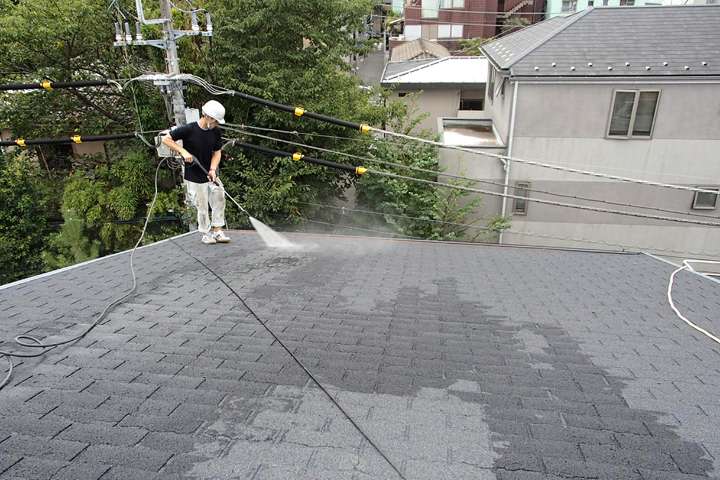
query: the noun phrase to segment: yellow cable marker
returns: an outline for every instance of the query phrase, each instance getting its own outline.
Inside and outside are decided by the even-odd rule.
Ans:
[[[43,80],[41,83],[41,85],[44,89],[48,91],[48,92],[53,90],[52,86],[52,82],[48,80]]]
[[[26,147],[25,139],[19,138],[15,140],[15,142],[18,146],[22,147]]]
[[[359,167],[356,167],[355,172],[358,175],[362,175],[366,173],[367,172],[367,168],[361,166],[357,166]]]
[[[301,107],[295,107],[294,114],[298,117],[300,117],[304,115],[305,111],[306,110]]]
[[[298,161],[302,159],[304,155],[299,152],[295,152],[294,154],[293,152],[292,158],[294,161]]]
[[[73,142],[77,144],[83,143],[80,135],[75,135],[70,137]]]
[[[370,132],[371,127],[367,124],[361,124],[360,126],[360,130],[361,132],[366,134]]]

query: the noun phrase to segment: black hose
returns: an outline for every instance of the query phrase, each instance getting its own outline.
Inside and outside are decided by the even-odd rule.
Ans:
[[[239,142],[234,142],[233,145],[246,150],[254,150],[269,156],[276,157],[288,157],[293,158],[294,153],[291,153],[262,146],[258,145]],[[333,162],[308,156],[302,156],[300,159],[309,163],[320,165],[339,170],[353,173],[357,173],[357,167]]]
[[[57,82],[52,82],[48,80],[43,82],[25,83],[13,83],[0,85],[0,91],[24,90],[39,89],[45,89],[50,90],[54,89],[75,88],[98,86],[106,86],[112,84],[107,80],[96,80]]]
[[[80,143],[98,141],[106,141],[133,138],[136,137],[136,133],[131,133],[112,134],[102,135],[86,136],[80,135],[71,137],[55,138],[20,139],[0,141],[0,146],[21,146],[42,145],[65,144]]]
[[[297,107],[290,106],[240,92],[232,91],[232,95],[254,103],[270,107],[271,108],[292,113],[299,117],[306,117],[315,119],[324,122],[356,130],[363,131],[363,125],[356,123],[321,114],[306,111]]]

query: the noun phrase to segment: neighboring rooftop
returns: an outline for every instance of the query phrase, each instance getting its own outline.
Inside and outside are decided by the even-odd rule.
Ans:
[[[447,48],[439,44],[421,38],[415,40],[406,42],[393,48],[391,52],[391,56],[390,60],[393,62],[415,60],[437,59],[447,57],[451,55]]]
[[[493,129],[492,124],[492,120],[486,119],[465,119],[443,118],[441,135],[443,144],[447,145],[467,147],[478,147],[487,148],[492,147],[503,148],[504,146],[501,140]]]
[[[555,17],[515,32],[483,46],[482,50],[498,68],[509,71],[514,76],[551,77],[616,77],[639,76],[643,77],[668,76],[720,76],[720,5],[694,5],[688,6],[606,7],[588,9],[563,17]]]
[[[469,479],[524,480],[580,478],[638,480],[717,478],[720,455],[720,347],[679,320],[667,304],[666,289],[672,266],[645,255],[310,235],[290,236],[304,247],[296,251],[268,251],[252,232],[232,232],[233,244],[204,247],[194,235],[174,239],[221,275],[312,371],[410,480]],[[0,391],[0,479],[167,480],[172,479],[395,479],[392,471],[215,276],[169,241],[138,250],[135,256],[139,285],[136,295],[110,313],[108,321],[73,346],[59,348],[16,367],[11,386]],[[67,336],[86,325],[130,284],[127,252],[0,289],[0,334],[7,339],[21,333],[43,336]],[[686,271],[677,275],[674,299],[691,320],[716,333],[720,330],[720,284]]]
[[[393,62],[387,63],[380,83],[385,86],[401,85],[432,86],[467,85],[478,86],[483,85],[487,82],[488,62],[485,57],[466,57],[455,56],[432,60]]]

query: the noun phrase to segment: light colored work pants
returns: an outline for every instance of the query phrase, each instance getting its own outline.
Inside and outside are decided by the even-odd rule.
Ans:
[[[218,178],[219,187],[210,182],[200,184],[185,180],[184,182],[187,190],[186,203],[197,211],[198,232],[207,233],[211,227],[221,227],[225,225],[225,207],[226,203],[221,181]],[[210,222],[209,210],[208,205],[212,210],[212,222]]]

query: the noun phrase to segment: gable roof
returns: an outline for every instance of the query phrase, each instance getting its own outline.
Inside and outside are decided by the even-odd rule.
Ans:
[[[495,66],[503,70],[509,70],[512,76],[553,77],[600,77],[713,76],[720,75],[720,5],[695,5],[687,6],[606,7],[588,9],[563,17],[556,17],[528,27],[484,45],[482,49]]]
[[[415,40],[404,43],[392,49],[391,54],[391,61],[402,61],[428,59],[436,59],[450,56],[449,50],[440,44],[420,38]]]
[[[720,427],[716,344],[683,324],[667,305],[665,287],[673,267],[645,255],[295,234],[289,237],[306,248],[281,251],[265,248],[254,232],[232,232],[233,243],[217,248],[200,248],[196,233],[137,250],[138,290],[83,339],[17,365],[10,385],[0,392],[0,478],[112,478],[154,480],[185,478],[348,478],[362,468],[362,478],[398,478],[329,401],[221,282],[179,248],[189,250],[233,287],[395,463],[404,466],[407,478],[516,478],[518,465],[534,472],[531,478],[683,478],[675,461],[694,479],[715,477],[709,452],[719,453]],[[3,339],[22,333],[38,336],[66,336],[83,328],[130,283],[127,252],[0,289],[0,333]],[[718,329],[720,285],[686,271],[676,276],[676,300],[705,328]]]
[[[484,57],[464,57],[455,56],[432,60],[401,62],[389,62],[386,66],[381,82],[383,86],[400,85],[455,85],[466,84],[478,85],[486,83],[487,78],[488,60]]]

